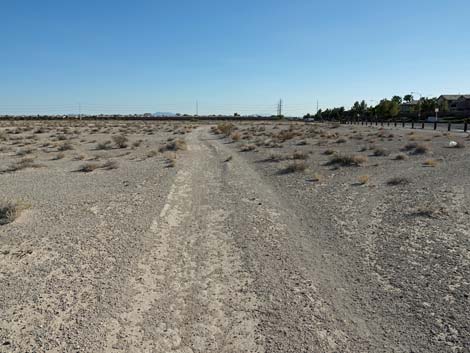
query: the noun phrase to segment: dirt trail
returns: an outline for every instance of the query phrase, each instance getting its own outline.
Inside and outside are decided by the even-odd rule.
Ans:
[[[141,352],[321,352],[352,350],[343,313],[339,313],[322,295],[311,277],[312,270],[303,268],[302,254],[298,252],[296,238],[305,236],[305,230],[300,228],[292,215],[287,213],[277,196],[242,158],[234,154],[229,162],[230,149],[208,133],[208,128],[201,128],[186,137],[188,149],[178,160],[178,171],[164,208],[154,220],[145,236],[145,253],[140,255],[138,277],[129,279],[126,309],[116,315],[107,325],[106,351]]]

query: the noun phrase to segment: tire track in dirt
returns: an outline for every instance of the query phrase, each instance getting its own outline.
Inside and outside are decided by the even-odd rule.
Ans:
[[[145,352],[238,352],[262,352],[262,337],[255,337],[256,320],[253,316],[257,306],[257,297],[246,288],[252,280],[250,276],[242,267],[239,251],[224,226],[229,210],[218,203],[221,181],[215,159],[209,158],[211,151],[201,144],[193,137],[188,136],[188,149],[178,162],[180,167],[164,208],[158,217],[154,220],[146,237],[147,251],[138,262],[139,277],[131,279],[128,285],[133,291],[129,298],[129,308],[111,323],[106,345],[108,351]]]

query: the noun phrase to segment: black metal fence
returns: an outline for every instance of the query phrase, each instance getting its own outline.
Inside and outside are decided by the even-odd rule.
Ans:
[[[350,125],[379,126],[387,126],[408,128],[415,129],[442,130],[452,131],[467,132],[468,130],[468,121],[448,122],[432,122],[422,121],[418,122],[414,121],[396,120],[388,121],[384,121],[372,120],[368,119],[366,120],[349,120],[342,122]]]

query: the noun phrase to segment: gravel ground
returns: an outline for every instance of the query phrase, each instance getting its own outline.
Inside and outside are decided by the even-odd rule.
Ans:
[[[19,207],[8,223],[0,226],[0,352],[462,352],[470,351],[469,304],[469,179],[470,167],[467,135],[370,127],[285,123],[240,123],[235,127],[225,124],[211,130],[208,124],[179,123],[61,122],[2,122],[0,126],[0,201]],[[450,140],[461,142],[463,148],[447,148]]]

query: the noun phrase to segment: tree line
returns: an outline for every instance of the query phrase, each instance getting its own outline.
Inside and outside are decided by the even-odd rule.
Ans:
[[[390,99],[384,98],[376,105],[369,106],[364,100],[355,102],[352,107],[348,110],[343,107],[337,107],[324,110],[320,109],[316,114],[305,114],[304,119],[312,118],[316,120],[325,120],[362,119],[366,118],[382,120],[387,119],[392,119],[402,114],[410,117],[427,116],[434,115],[436,107],[443,112],[447,112],[448,108],[447,103],[439,104],[437,98],[431,98],[423,97],[415,101],[413,95],[409,94],[402,97],[398,96],[394,96]],[[407,105],[408,109],[404,113],[401,109],[403,105]]]

